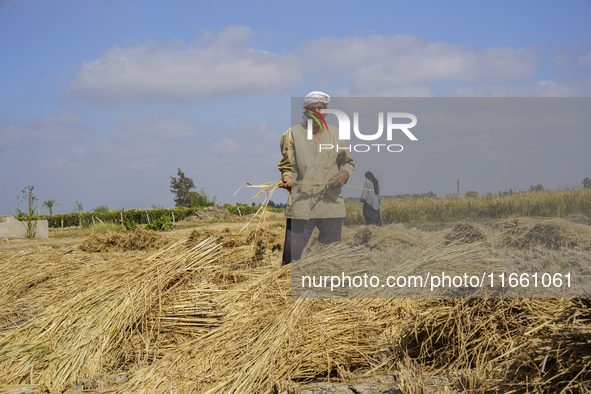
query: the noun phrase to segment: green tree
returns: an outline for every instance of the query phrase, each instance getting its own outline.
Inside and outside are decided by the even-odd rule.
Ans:
[[[174,200],[177,207],[190,207],[191,203],[190,194],[190,190],[195,188],[195,185],[192,179],[186,177],[179,167],[178,170],[178,177],[171,177],[171,183],[170,190],[175,196]]]
[[[48,208],[50,212],[50,216],[52,216],[52,209],[54,206],[58,206],[60,204],[56,204],[54,199],[51,199],[44,201],[42,205],[43,206]]]
[[[19,199],[27,203],[28,207],[28,213],[29,214],[25,215],[27,226],[27,238],[33,238],[35,234],[35,231],[33,231],[33,220],[35,207],[34,204],[37,199],[33,194],[33,191],[36,185],[31,185],[26,187],[22,191],[22,195],[17,197]],[[19,207],[18,211],[20,216],[22,213]]]
[[[102,205],[94,208],[93,211],[95,213],[105,213],[109,211],[108,207],[106,205]]]
[[[203,187],[199,193],[195,192],[189,192],[190,200],[190,207],[206,207],[215,205],[215,201],[218,196],[214,196],[212,200],[204,189]]]
[[[584,188],[591,188],[591,179],[587,178],[585,178],[582,183]]]
[[[537,192],[544,191],[544,188],[542,184],[537,184],[539,185],[531,185],[529,191],[532,192]]]
[[[475,191],[469,191],[465,193],[465,196],[469,198],[477,198],[479,197],[479,193]]]

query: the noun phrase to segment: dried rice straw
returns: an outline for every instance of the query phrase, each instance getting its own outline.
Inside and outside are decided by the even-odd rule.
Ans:
[[[260,213],[264,212],[274,192],[283,182],[274,178],[270,178],[275,180],[274,181],[256,185],[255,184],[247,183],[239,187],[234,194],[235,195],[244,187],[261,189],[257,194],[247,200],[249,201],[265,194],[264,200],[260,207],[250,220],[240,231],[244,230]],[[316,186],[329,186],[329,183],[318,183],[306,181],[294,181],[291,185]],[[344,184],[343,186],[363,190],[372,190],[364,188],[361,186]],[[263,214],[259,223],[266,220]]]

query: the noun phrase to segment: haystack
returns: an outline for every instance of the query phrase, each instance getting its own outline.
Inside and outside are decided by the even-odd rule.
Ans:
[[[456,388],[466,390],[465,370],[473,372],[471,386],[478,392],[497,390],[503,392],[534,392],[555,393],[562,392],[585,393],[591,380],[591,346],[588,341],[589,331],[583,322],[589,322],[589,300],[535,299],[475,299],[453,300],[426,299],[416,301],[414,313],[409,314],[387,329],[382,344],[390,343],[390,351],[400,357],[407,357],[433,369],[445,368],[449,375],[457,378]]]
[[[219,219],[227,217],[229,215],[229,211],[225,208],[217,206],[209,206],[211,207],[206,207],[200,210],[195,211],[194,215],[189,216],[185,220],[189,222],[192,221],[204,220]]]
[[[188,279],[187,271],[209,264],[219,256],[219,247],[207,241],[187,250],[183,240],[148,257],[139,260],[131,256],[121,259],[113,259],[110,264],[100,264],[80,269],[69,275],[70,285],[61,291],[71,294],[44,310],[33,318],[0,339],[0,381],[12,384],[18,384],[32,380],[52,392],[61,392],[76,383],[107,371],[115,372],[126,364],[137,365],[152,361],[158,352],[158,330],[148,323],[151,313],[168,291]]]
[[[115,233],[111,232],[103,235],[90,235],[84,240],[80,246],[81,250],[89,252],[105,252],[137,250],[158,249],[169,243],[170,239],[159,233],[152,231],[148,231],[137,229],[136,231],[125,233]]]
[[[214,238],[216,242],[223,244],[225,248],[230,248],[253,245],[262,249],[277,250],[283,248],[284,231],[275,227],[269,228],[258,228],[248,231],[239,231],[229,228],[225,228],[221,230],[193,230],[189,237],[189,244],[196,244],[208,238]]]
[[[283,246],[284,232],[280,229],[274,227],[268,228],[259,227],[249,231],[239,231],[229,228],[218,230],[193,230],[188,239],[188,244],[193,245],[210,238],[223,246],[222,255],[219,259],[224,263],[201,268],[197,273],[206,275],[211,283],[220,284],[239,283],[253,278],[249,269],[274,264],[273,258],[277,257]]]
[[[289,296],[290,266],[273,269],[249,282],[244,282],[215,298],[215,302],[226,314],[226,323],[211,333],[196,340],[183,343],[150,366],[141,370],[116,392],[169,392],[171,386],[178,393],[198,392],[205,393],[265,393],[274,388],[281,390],[296,386],[295,381],[317,379],[335,374],[344,380],[351,379],[351,371],[357,368],[380,368],[380,361],[372,356],[370,350],[372,343],[376,343],[384,326],[361,318],[356,301],[342,300],[337,302],[319,299],[294,299]],[[335,256],[342,259],[345,255]]]
[[[208,229],[202,230],[196,229],[192,231],[188,239],[189,244],[195,245],[209,238],[213,238],[215,242],[223,244],[225,247],[230,248],[240,246],[244,246],[248,237],[248,232],[240,232],[228,227],[221,230],[213,229]]]
[[[485,231],[478,224],[467,222],[462,222],[457,224],[449,231],[448,231],[444,237],[445,243],[447,245],[454,243],[471,243],[485,241],[487,238]]]
[[[352,240],[346,242],[353,246],[365,246],[371,249],[381,250],[399,247],[412,247],[422,245],[426,243],[429,236],[428,234],[416,229],[407,229],[401,224],[380,227],[369,225],[359,227],[355,232]]]
[[[587,250],[591,249],[591,227],[587,225],[573,223],[564,219],[556,218],[538,222],[532,219],[522,218],[517,219],[511,219],[502,223],[503,235],[503,242],[505,246],[523,249],[529,248],[535,246],[544,246],[549,249],[572,248]]]

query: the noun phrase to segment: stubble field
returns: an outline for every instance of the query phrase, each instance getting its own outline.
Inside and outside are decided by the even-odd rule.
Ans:
[[[440,289],[428,298],[291,298],[291,267],[279,267],[284,232],[281,219],[240,231],[237,223],[170,234],[152,233],[90,235],[72,245],[48,244],[0,249],[0,384],[38,387],[38,392],[67,393],[82,389],[86,392],[145,393],[301,393],[542,392],[588,393],[591,379],[591,342],[589,300],[585,298],[534,298],[547,293],[512,299],[511,287],[491,298],[462,298],[457,289]],[[577,284],[584,286],[591,272],[591,227],[578,216],[574,220],[516,217],[479,223],[464,221],[454,224],[387,225],[381,228],[364,226],[345,227],[341,244],[324,250],[312,239],[300,264],[307,264],[320,254],[343,263],[364,256],[377,274],[420,272],[433,264],[462,267],[479,265],[524,271],[569,270]]]

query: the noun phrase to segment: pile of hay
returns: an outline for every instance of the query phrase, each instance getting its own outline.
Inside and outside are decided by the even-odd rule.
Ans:
[[[502,223],[502,238],[504,246],[524,249],[536,246],[544,246],[550,249],[556,250],[561,248],[565,248],[589,250],[591,247],[591,227],[586,225],[574,223],[563,219],[556,218],[539,222],[535,220],[527,218],[519,218],[515,219],[510,219]]]
[[[355,232],[352,239],[343,237],[343,241],[352,246],[365,246],[371,249],[382,250],[397,247],[412,247],[421,245],[425,245],[428,241],[429,235],[422,231],[415,229],[407,229],[400,223],[395,225],[389,225],[381,227],[370,225],[361,226]]]
[[[205,230],[196,229],[192,231],[188,239],[189,244],[195,245],[209,238],[213,238],[218,243],[222,244],[228,248],[242,246],[247,244],[248,232],[240,232],[228,227],[221,230],[213,229],[203,229]]]
[[[132,250],[144,250],[161,248],[172,241],[162,234],[152,231],[148,231],[137,229],[136,231],[124,233],[107,233],[103,235],[90,235],[84,240],[80,246],[81,250],[89,252],[113,252],[117,251],[122,252]]]
[[[38,307],[23,301],[17,301],[13,302],[7,302],[0,305],[0,339],[5,334],[15,329],[29,320],[38,313]]]
[[[229,228],[225,228],[221,230],[210,229],[202,230],[193,230],[189,237],[189,244],[196,244],[208,238],[213,238],[217,242],[222,244],[227,248],[232,248],[242,246],[247,246],[254,245],[261,249],[274,251],[279,250],[283,247],[283,243],[285,234],[283,230],[276,227],[272,227],[266,228],[262,227],[247,231],[239,231]]]
[[[485,231],[478,224],[467,222],[463,222],[461,223],[457,223],[450,231],[445,234],[444,239],[446,245],[454,243],[471,243],[485,241],[487,238]]]
[[[44,300],[40,292],[21,283],[2,289],[4,294],[3,300],[18,297],[28,298],[32,292],[37,294],[48,306],[32,318],[0,338],[0,381],[13,384],[33,381],[51,392],[62,392],[77,383],[106,372],[114,372],[131,365],[140,365],[152,362],[161,350],[160,344],[164,338],[158,327],[150,323],[155,313],[160,315],[163,300],[174,289],[191,278],[187,273],[214,262],[220,255],[219,247],[208,241],[187,249],[186,240],[182,240],[153,254],[115,258],[87,266],[79,262],[74,254],[61,255],[61,264],[70,268],[68,273],[47,278],[47,282],[51,282],[54,293]],[[28,265],[29,273],[39,272],[39,267]],[[9,265],[23,260],[16,258]],[[56,270],[48,267],[52,275]],[[43,282],[34,287],[43,287]]]
[[[211,207],[206,207],[200,210],[197,210],[194,215],[188,217],[184,220],[188,221],[207,220],[224,218],[229,215],[229,211],[223,207],[215,206],[209,206]]]
[[[162,336],[161,341],[161,347],[174,347],[186,341],[206,334],[223,324],[226,320],[223,312],[211,299],[211,286],[204,282],[202,288],[199,283],[186,283],[169,292],[167,296],[160,301],[159,309],[149,317],[149,322],[153,328],[157,328]]]
[[[198,273],[206,275],[212,283],[221,284],[238,283],[249,280],[252,276],[248,269],[258,267],[277,264],[276,260],[283,247],[284,230],[274,227],[261,227],[248,231],[239,231],[229,228],[225,228],[221,230],[210,229],[202,230],[193,230],[188,239],[188,245],[195,245],[207,239],[211,239],[223,246],[222,257],[224,264],[210,267],[205,267]]]
[[[414,304],[416,315],[409,314],[401,319],[383,339],[389,344],[389,351],[435,369],[443,368],[458,378],[458,387],[466,391],[469,387],[482,393],[488,390],[555,393],[560,392],[586,392],[591,382],[591,356],[590,331],[586,326],[591,321],[590,300],[564,299],[485,299],[435,300],[423,299]],[[472,374],[468,378],[466,372]]]

